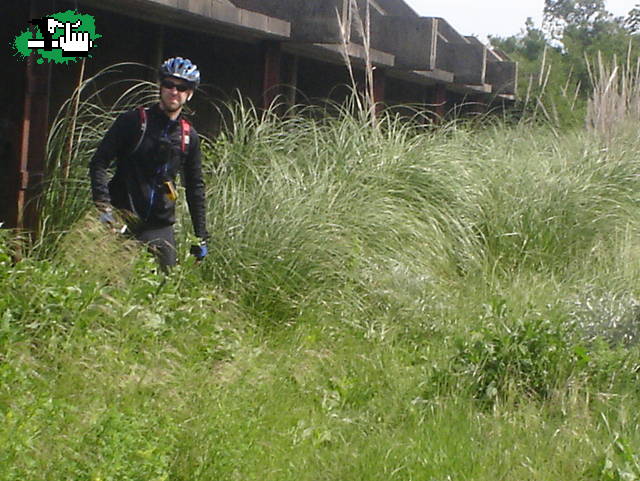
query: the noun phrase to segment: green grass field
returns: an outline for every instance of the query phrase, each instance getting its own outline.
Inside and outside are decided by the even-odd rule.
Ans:
[[[254,118],[249,110],[236,110],[234,127],[204,148],[212,254],[199,266],[188,257],[191,227],[184,209],[178,227],[181,263],[167,278],[154,273],[154,261],[137,247],[101,230],[90,212],[86,163],[90,151],[77,157],[69,193],[55,187],[50,194],[44,241],[17,265],[10,262],[14,242],[6,231],[0,241],[0,480],[156,480],[417,480],[432,481],[565,480],[626,481],[640,479],[640,352],[637,347],[640,307],[640,140],[633,128],[605,142],[583,131],[559,134],[545,127],[488,122],[481,128],[455,123],[429,130],[386,118],[378,128],[345,113],[331,120]]]

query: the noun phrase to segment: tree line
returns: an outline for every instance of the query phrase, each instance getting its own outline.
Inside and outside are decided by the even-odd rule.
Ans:
[[[586,107],[594,86],[594,69],[603,64],[610,66],[615,64],[628,71],[637,71],[640,51],[640,4],[636,4],[625,16],[615,16],[606,9],[604,0],[545,0],[542,26],[536,26],[531,18],[527,19],[524,27],[519,34],[508,37],[489,37],[492,47],[500,49],[519,64],[518,107],[522,112],[533,111],[549,118],[561,126],[579,125],[584,122]]]

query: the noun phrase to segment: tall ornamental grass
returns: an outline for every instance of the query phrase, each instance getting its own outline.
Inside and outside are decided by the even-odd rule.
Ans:
[[[341,303],[357,292],[363,293],[396,268],[409,270],[426,278],[446,269],[446,264],[453,261],[448,235],[455,231],[455,221],[446,227],[455,198],[451,183],[445,180],[454,168],[439,161],[429,163],[412,128],[390,118],[385,118],[378,130],[363,125],[344,110],[336,119],[313,120],[313,116],[299,117],[281,122],[270,116],[257,123],[257,112],[249,113],[256,128],[248,132],[223,133],[205,155],[213,165],[207,193],[210,203],[213,257],[202,268],[205,277],[236,291],[255,308],[272,318],[282,307],[285,320],[299,310],[317,303]],[[237,109],[232,112],[233,125],[246,125],[238,120],[248,114]],[[361,305],[362,299],[353,298],[354,306]],[[442,238],[434,239],[433,232],[440,232]]]
[[[586,121],[588,127],[606,139],[614,140],[616,131],[625,128],[635,130],[635,126],[640,119],[640,58],[633,58],[631,54],[631,42],[626,61],[621,63],[614,55],[610,65],[605,62],[600,52],[594,61],[588,63],[590,80],[593,86],[593,93],[589,101]]]
[[[157,99],[157,87],[153,83],[140,80],[148,68],[140,64],[122,63],[111,66],[86,79],[81,78],[75,92],[62,106],[52,122],[47,143],[47,175],[40,203],[39,250],[46,255],[53,252],[61,236],[86,214],[90,204],[86,201],[91,192],[88,174],[88,163],[105,133],[118,115],[136,106],[149,104]]]

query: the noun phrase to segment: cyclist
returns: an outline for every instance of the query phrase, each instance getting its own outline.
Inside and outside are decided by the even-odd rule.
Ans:
[[[104,137],[90,162],[90,172],[93,200],[101,213],[100,221],[115,227],[113,209],[118,209],[126,220],[126,231],[145,244],[153,251],[161,267],[165,271],[177,262],[174,231],[176,199],[175,181],[179,171],[185,187],[188,206],[196,236],[200,239],[199,245],[192,246],[191,253],[200,261],[207,255],[207,240],[209,236],[206,227],[205,190],[201,167],[201,155],[198,134],[182,114],[183,107],[191,98],[200,81],[200,73],[196,65],[188,59],[176,57],[167,59],[159,69],[160,93],[158,103],[148,108],[139,108],[123,113],[117,118]],[[115,158],[116,162],[115,173],[109,181],[107,170]]]

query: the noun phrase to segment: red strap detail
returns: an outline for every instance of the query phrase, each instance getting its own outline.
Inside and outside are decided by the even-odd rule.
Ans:
[[[180,118],[181,136],[181,150],[184,154],[187,149],[187,145],[189,144],[190,128],[190,124],[188,120],[184,118]],[[146,131],[147,123],[147,112],[145,107],[141,106],[137,108],[140,120],[140,127],[141,135],[142,137]],[[141,136],[140,142],[142,140]]]
[[[188,121],[186,119],[182,118],[180,119],[181,133],[181,149],[184,154],[186,151],[186,147],[189,142],[190,129],[190,125]]]
[[[143,133],[146,129],[147,119],[147,113],[145,107],[141,106],[138,109],[140,121],[140,128]]]
[[[137,151],[141,144],[143,140],[146,131],[147,123],[147,114],[146,110],[143,106],[137,107],[139,117],[140,125],[140,132],[138,138],[138,140],[133,150],[128,154],[131,155]]]

